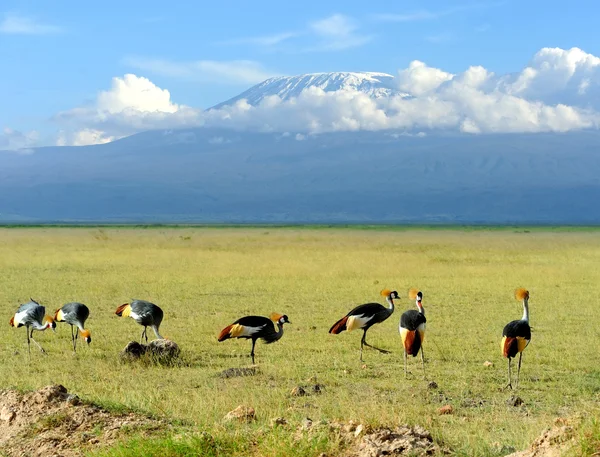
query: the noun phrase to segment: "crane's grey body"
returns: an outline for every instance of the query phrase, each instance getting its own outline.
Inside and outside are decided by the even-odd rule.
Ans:
[[[73,326],[77,326],[79,330],[84,330],[85,322],[89,316],[90,312],[88,307],[84,304],[76,302],[66,303],[61,309],[62,313],[62,320]]]
[[[25,326],[26,330],[28,346],[28,352],[30,355],[30,341],[33,341],[37,345],[41,352],[45,354],[45,350],[41,346],[33,337],[33,330],[37,330],[42,331],[49,327],[54,328],[55,323],[47,324],[44,322],[45,318],[45,307],[41,305],[32,299],[30,299],[30,302],[20,305],[11,322],[13,326],[18,327]]]
[[[14,323],[16,327],[26,326],[26,327],[38,330],[45,330],[45,326],[43,322],[45,315],[45,307],[32,300],[30,302],[20,305],[14,317]]]
[[[164,339],[159,333],[159,328],[164,316],[162,309],[153,303],[144,300],[134,299],[130,304],[131,310],[130,315],[136,322],[145,327],[140,338],[145,338],[146,342],[148,341],[147,334],[147,327],[151,327],[158,339]]]
[[[91,343],[91,336],[89,335],[89,331],[85,333],[85,321],[88,319],[90,313],[89,309],[85,304],[77,302],[71,302],[66,304],[59,310],[57,310],[56,317],[56,321],[63,321],[71,325],[71,335],[74,352],[76,352],[76,345],[79,333],[77,330],[74,330],[74,326],[78,328],[80,332],[84,332],[82,335],[87,343]]]

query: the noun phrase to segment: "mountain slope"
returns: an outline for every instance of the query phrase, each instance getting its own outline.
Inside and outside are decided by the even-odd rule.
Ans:
[[[84,147],[62,147],[40,148],[28,156],[0,151],[0,221],[68,221],[236,222],[338,222],[561,223],[600,223],[600,213],[593,210],[600,197],[600,133],[595,131],[563,134],[459,135],[398,136],[387,132],[351,132],[309,136],[300,141],[290,135],[199,128],[173,132],[161,131],[146,132],[108,144]]]
[[[246,99],[250,105],[255,106],[268,96],[276,95],[284,100],[299,96],[302,91],[311,87],[317,87],[326,92],[341,90],[355,90],[363,92],[375,98],[385,97],[395,94],[402,94],[394,87],[394,77],[390,74],[371,72],[333,72],[329,73],[318,73],[293,76],[283,76],[267,79],[235,97],[212,107],[217,108],[230,105],[242,99]]]

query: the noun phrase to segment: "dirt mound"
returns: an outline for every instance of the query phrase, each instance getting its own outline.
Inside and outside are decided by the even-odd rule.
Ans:
[[[441,448],[434,441],[430,433],[420,426],[411,427],[407,425],[400,425],[394,428],[373,428],[352,422],[344,423],[322,421],[314,422],[307,417],[296,431],[296,439],[306,433],[310,434],[320,430],[326,429],[336,434],[341,443],[345,444],[347,451],[344,455],[348,457],[377,457],[389,455],[394,456],[426,456],[448,452],[445,448]]]
[[[422,456],[433,455],[437,450],[430,433],[420,426],[411,427],[403,425],[392,429],[383,429],[375,430],[370,433],[365,434],[355,451],[351,455],[354,457],[376,457],[388,455],[399,455]]]
[[[85,451],[113,443],[120,438],[120,430],[123,426],[128,434],[137,429],[145,433],[164,428],[168,424],[136,414],[114,414],[92,405],[82,403],[76,395],[69,394],[63,385],[51,385],[34,392],[23,394],[13,390],[0,390],[0,454],[8,456],[32,456],[43,457],[48,456],[73,457],[83,455]]]
[[[560,457],[575,444],[574,439],[575,434],[574,429],[565,419],[557,419],[553,427],[544,431],[527,450],[513,453],[505,457]]]

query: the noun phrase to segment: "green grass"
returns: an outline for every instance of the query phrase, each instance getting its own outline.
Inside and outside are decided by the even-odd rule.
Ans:
[[[421,424],[459,456],[500,455],[502,447],[524,448],[559,416],[569,416],[598,404],[600,391],[600,311],[596,300],[600,293],[600,232],[593,228],[446,228],[380,229],[267,227],[221,228],[192,227],[140,229],[103,227],[0,229],[0,310],[7,322],[19,304],[33,297],[52,311],[68,301],[82,301],[91,308],[92,346],[80,345],[77,356],[71,354],[69,325],[58,324],[57,333],[34,333],[49,355],[32,352],[31,362],[27,360],[25,330],[6,327],[0,351],[0,376],[4,386],[32,389],[59,382],[87,401],[145,412],[181,423],[182,437],[159,437],[154,441],[138,440],[110,450],[106,455],[155,455],[152,450],[167,445],[171,455],[191,455],[199,448],[208,455],[318,456],[322,451],[334,455],[339,445],[325,436],[292,439],[303,419],[359,422],[370,425]],[[132,320],[115,317],[114,309],[132,298],[148,299],[166,311],[160,333],[180,344],[184,363],[176,367],[119,363],[118,353],[128,341],[138,339],[142,329]],[[249,340],[216,341],[217,332],[240,316],[251,314],[267,315],[273,311],[287,313],[291,322],[280,341],[271,345],[257,344],[258,376],[222,379],[218,375],[224,368],[249,366]],[[532,341],[524,354],[519,395],[526,405],[519,407],[506,406],[506,361],[501,357],[499,345],[502,326],[522,315],[522,307],[511,295],[519,285],[530,290]],[[395,288],[403,297],[391,318],[368,331],[368,342],[392,351],[388,355],[365,349],[365,367],[358,361],[361,332],[328,335],[329,326],[357,304],[382,300],[380,289]],[[410,286],[422,289],[428,322],[425,347],[427,378],[440,386],[432,391],[421,378],[419,359],[409,359],[411,376],[404,379],[398,324],[401,312],[415,306],[405,295]],[[242,403],[256,409],[257,421],[244,426],[223,423],[222,416]],[[292,398],[289,392],[312,377],[325,386],[323,394]],[[273,431],[268,425],[273,417],[285,417],[291,425]],[[207,432],[220,446],[206,450],[201,431]],[[437,410],[446,403],[454,406],[455,414],[439,416]],[[129,444],[138,454],[127,454]],[[486,359],[495,364],[484,368]]]

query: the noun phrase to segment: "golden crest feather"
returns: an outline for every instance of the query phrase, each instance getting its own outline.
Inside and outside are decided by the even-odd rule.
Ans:
[[[384,289],[379,293],[384,297],[388,297],[391,293],[392,291],[389,289]]]
[[[417,298],[417,295],[419,291],[419,289],[415,288],[411,288],[410,290],[409,288],[408,295],[409,299],[414,300]]]
[[[270,320],[274,322],[278,322],[281,317],[283,317],[283,314],[278,313],[274,312],[270,314]]]
[[[519,300],[529,299],[529,291],[524,288],[520,288],[516,289],[514,294],[516,299]]]

